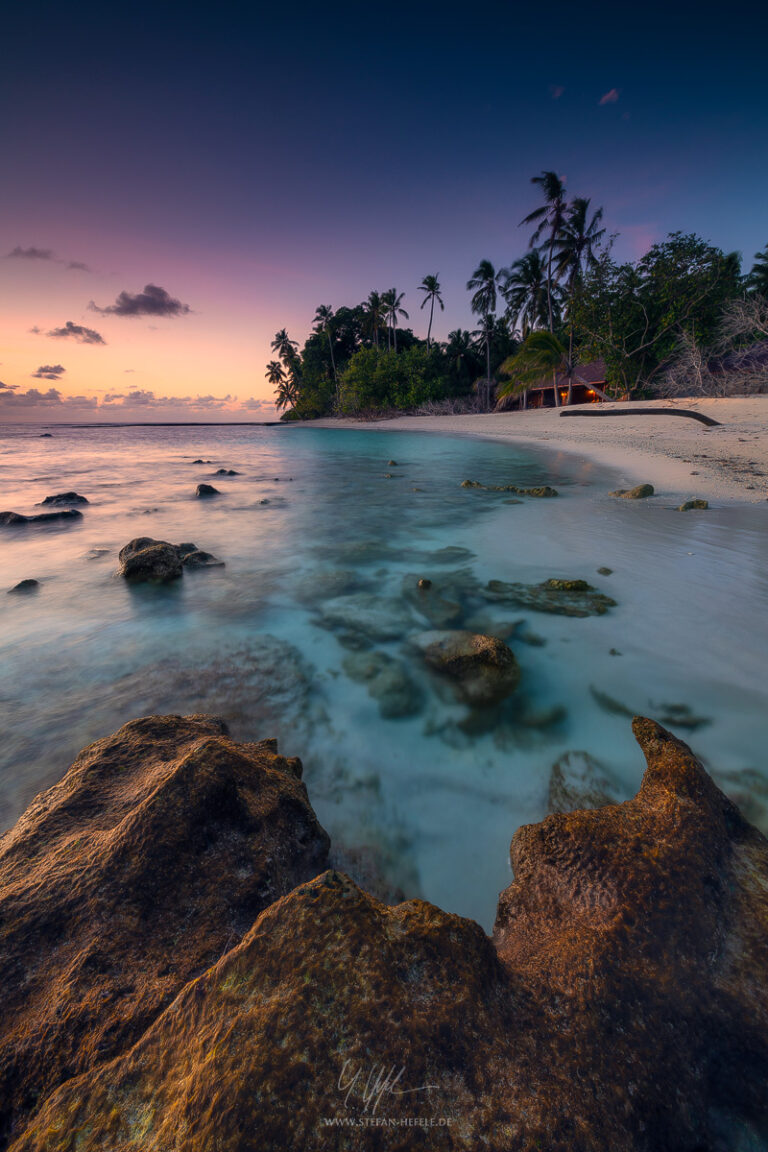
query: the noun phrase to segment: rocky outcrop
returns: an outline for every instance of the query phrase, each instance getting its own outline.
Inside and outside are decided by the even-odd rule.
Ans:
[[[84,750],[59,784],[38,796],[13,830],[0,840],[0,983],[4,993],[0,1025],[0,1132],[18,1131],[25,1117],[59,1084],[128,1050],[187,983],[236,945],[262,910],[326,866],[328,840],[311,810],[301,781],[301,762],[278,755],[275,742],[240,745],[229,740],[224,723],[211,717],[167,717],[139,719]]]
[[[426,663],[439,674],[449,679],[454,684],[458,698],[473,707],[481,708],[493,706],[508,698],[517,688],[520,677],[520,670],[514,655],[504,642],[494,637],[458,630],[426,632],[413,637],[413,642],[420,650]]]
[[[43,523],[65,521],[73,521],[82,519],[82,512],[75,508],[68,508],[60,511],[26,515],[10,511],[0,512],[0,526],[18,526],[33,523]]]
[[[624,804],[555,815],[515,833],[511,851],[515,880],[501,896],[493,942],[474,924],[416,899],[390,908],[367,895],[345,876],[331,870],[285,894],[259,914],[249,931],[184,987],[164,1014],[151,1016],[140,1039],[107,1064],[108,1052],[43,1100],[11,1147],[13,1152],[104,1152],[108,1150],[223,1152],[429,1148],[454,1151],[667,1152],[760,1148],[768,1119],[768,843],[718,790],[687,747],[648,719],[633,724],[649,765],[638,796]],[[127,962],[108,940],[66,970],[109,986],[111,965]],[[49,1034],[48,1060],[68,1019],[54,985],[44,1007],[56,1024]],[[22,963],[10,971],[13,994],[36,1004]],[[163,884],[177,882],[186,862],[169,857]],[[158,953],[135,981],[144,988],[164,961]],[[36,860],[34,839],[28,841],[26,877],[31,890]],[[93,1012],[119,1016],[116,1004],[107,997]],[[146,940],[149,925],[133,919],[132,930]],[[194,912],[194,928],[205,932],[209,919]],[[159,934],[175,961],[171,931]],[[39,884],[29,901],[47,898]],[[31,1087],[35,1068],[22,1067]]]
[[[655,494],[654,488],[650,483],[645,483],[636,486],[630,489],[625,489],[615,490],[610,493],[611,496],[627,499],[642,499],[650,497]]]
[[[602,615],[610,608],[616,606],[616,601],[597,590],[585,580],[551,578],[539,584],[531,585],[493,580],[489,581],[482,593],[486,600],[504,602],[535,611],[574,617],[585,617],[591,615]]]
[[[22,580],[8,590],[9,594],[27,594],[39,591],[40,585],[39,581],[33,578],[28,578]]]
[[[132,582],[168,583],[181,577],[185,568],[223,567],[224,563],[212,554],[200,549],[193,543],[184,543],[177,545],[148,538],[135,538],[122,548],[118,557],[120,565],[117,574]]]
[[[220,476],[237,476],[241,474],[237,471],[232,469],[220,468],[215,472],[215,475]]]
[[[511,492],[521,495],[540,498],[550,498],[558,496],[558,490],[548,485],[529,487],[521,487],[514,485],[485,485],[475,480],[463,480],[460,486],[464,488],[480,489],[488,491],[503,492]]]
[[[679,506],[677,510],[685,512],[685,511],[696,510],[708,510],[709,506],[708,501],[704,499],[690,499]]]
[[[45,498],[40,502],[42,506],[61,507],[70,507],[78,505],[85,505],[89,503],[87,498],[73,491],[52,495]]]
[[[197,485],[195,496],[198,498],[209,498],[220,494],[219,490],[207,483],[202,483]]]

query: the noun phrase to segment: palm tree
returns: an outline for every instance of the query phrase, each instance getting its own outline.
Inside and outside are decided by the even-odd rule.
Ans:
[[[521,225],[537,224],[531,239],[529,247],[534,248],[544,233],[549,232],[544,244],[548,252],[547,269],[548,315],[550,333],[554,331],[552,300],[552,266],[556,243],[564,224],[566,210],[565,185],[558,175],[552,171],[544,171],[538,176],[532,178],[531,182],[541,188],[544,195],[545,204],[536,209],[523,219]]]
[[[332,327],[335,315],[332,306],[317,306],[314,322],[314,331],[317,333],[324,332],[327,337],[336,392],[338,393],[338,384],[333,347],[332,334]]]
[[[366,319],[366,325],[371,333],[373,338],[375,348],[378,350],[379,346],[378,336],[380,323],[384,317],[384,307],[382,297],[379,292],[373,291],[369,294],[368,300],[362,305]]]
[[[444,305],[441,295],[441,288],[437,275],[426,275],[418,287],[425,295],[420,308],[423,309],[429,301],[430,305],[430,313],[427,340],[427,348],[429,349],[431,341],[431,330],[433,319],[433,314],[435,302],[439,304],[441,311],[444,311]]]
[[[523,340],[533,329],[548,326],[547,272],[541,249],[533,249],[515,262],[503,272],[504,280],[501,292],[507,304],[507,317],[513,330],[519,329]]]
[[[590,200],[586,198],[575,198],[568,207],[567,217],[555,242],[558,275],[564,277],[567,285],[569,333],[569,361],[573,360],[574,327],[573,322],[573,308],[575,294],[584,272],[597,266],[598,260],[596,254],[606,230],[599,227],[604,209],[598,209],[589,221]],[[572,398],[572,381],[570,376],[566,404],[570,405]]]
[[[285,373],[281,364],[277,361],[273,360],[268,363],[267,370],[265,374],[267,379],[270,384],[276,387],[280,385],[285,379]]]
[[[768,298],[768,243],[763,250],[755,254],[755,262],[750,272],[745,281],[745,286],[749,292],[765,296]]]
[[[271,350],[276,351],[287,368],[297,355],[298,343],[289,339],[286,328],[277,332],[271,344]]]
[[[458,329],[448,333],[448,341],[445,347],[445,353],[448,360],[453,366],[458,376],[461,371],[470,355],[472,347],[472,337],[469,331]]]
[[[489,318],[495,319],[497,296],[497,285],[501,278],[501,271],[497,274],[492,263],[487,260],[482,260],[466,285],[468,291],[472,291],[471,309],[473,314],[483,316],[484,322],[480,330],[483,334],[486,351],[486,404],[490,406],[491,377],[490,366],[490,341],[494,326],[488,323]]]
[[[397,293],[397,289],[393,288],[383,294],[381,299],[384,306],[384,314],[388,321],[388,351],[390,347],[390,332],[392,339],[394,352],[397,353],[397,345],[396,336],[398,316],[409,320],[409,314],[401,306],[405,293]]]
[[[551,373],[555,381],[559,375],[567,375],[570,382],[575,370],[575,365],[569,355],[569,350],[556,336],[545,330],[537,330],[530,333],[519,350],[504,361],[500,367],[500,371],[513,378],[499,389],[499,397],[509,396],[529,387]]]

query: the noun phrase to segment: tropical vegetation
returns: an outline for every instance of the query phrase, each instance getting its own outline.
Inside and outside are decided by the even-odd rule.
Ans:
[[[444,339],[434,338],[435,321],[446,308],[439,274],[426,274],[417,286],[420,314],[427,310],[425,340],[413,333],[404,290],[371,291],[361,304],[336,308],[318,305],[311,330],[302,347],[282,329],[274,335],[266,376],[283,419],[311,419],[322,416],[411,409],[442,403],[462,405],[468,410],[489,410],[496,402],[525,404],[531,386],[553,385],[552,402],[569,404],[582,367],[598,359],[605,365],[606,393],[614,398],[666,394],[673,388],[696,390],[696,381],[716,377],[723,364],[756,362],[752,349],[765,339],[764,317],[768,311],[768,244],[756,254],[750,271],[743,273],[739,254],[726,252],[693,233],[673,232],[634,262],[618,262],[614,256],[616,234],[607,236],[602,210],[585,197],[569,198],[564,180],[555,171],[544,171],[531,179],[542,200],[519,223],[530,230],[527,250],[505,266],[483,258],[465,283],[473,327],[452,329]]]

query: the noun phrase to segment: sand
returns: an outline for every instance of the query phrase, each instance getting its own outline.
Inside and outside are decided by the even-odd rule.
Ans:
[[[625,486],[649,481],[659,494],[681,498],[705,498],[714,503],[766,501],[768,490],[768,395],[748,397],[636,402],[630,406],[648,409],[668,407],[693,410],[719,421],[719,426],[710,428],[696,421],[675,416],[624,415],[601,418],[562,418],[558,409],[476,415],[405,416],[377,421],[329,420],[312,422],[317,425],[448,433],[548,445],[560,451],[571,452],[617,469]],[[592,406],[574,406],[571,410],[591,410]]]

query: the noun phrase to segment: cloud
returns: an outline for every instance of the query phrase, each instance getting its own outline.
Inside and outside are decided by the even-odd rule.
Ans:
[[[240,407],[246,411],[257,411],[266,408],[270,409],[274,407],[273,401],[266,400],[258,398],[251,397],[242,401]]]
[[[601,106],[616,103],[619,99],[620,93],[617,88],[613,88],[602,95],[598,103]]]
[[[48,261],[65,265],[68,270],[91,272],[90,266],[80,261],[67,260],[57,257],[54,251],[50,249],[31,246],[27,248],[17,245],[13,250],[7,253],[6,258],[10,259],[39,260]]]
[[[18,387],[18,385],[9,385],[4,382],[0,381],[0,390],[5,390],[8,392],[16,390]]]
[[[552,100],[559,100],[565,92],[565,87],[560,85],[550,85],[549,89]]]
[[[229,394],[223,397],[215,397],[211,395],[191,397],[179,397],[157,396],[152,390],[134,389],[126,393],[107,393],[104,397],[103,406],[139,408],[158,408],[179,407],[197,411],[215,410],[227,408],[237,398]]]
[[[124,291],[117,296],[115,304],[103,308],[98,306],[92,301],[88,304],[89,309],[103,315],[114,315],[128,317],[149,316],[176,317],[190,313],[192,308],[173,297],[163,288],[152,284],[147,284],[142,292],[135,294]]]
[[[98,406],[97,399],[81,396],[63,397],[59,390],[54,388],[49,388],[45,393],[36,388],[32,388],[23,392],[15,391],[0,391],[0,410],[17,409],[55,409],[65,412],[71,409],[82,410],[95,410]]]
[[[63,327],[55,328],[47,333],[47,337],[58,338],[67,338],[72,337],[79,343],[96,345],[98,344],[105,345],[106,343],[100,333],[93,329],[67,321]]]
[[[43,330],[39,326],[35,325],[28,330],[30,334],[42,334]]]
[[[13,250],[8,253],[6,258],[13,259],[40,260],[50,261],[55,259],[53,251],[49,249],[43,249],[34,247],[24,248],[20,246],[16,246]]]
[[[31,374],[34,378],[52,380],[59,380],[66,370],[61,364],[55,365],[44,365],[39,367],[35,372]]]

